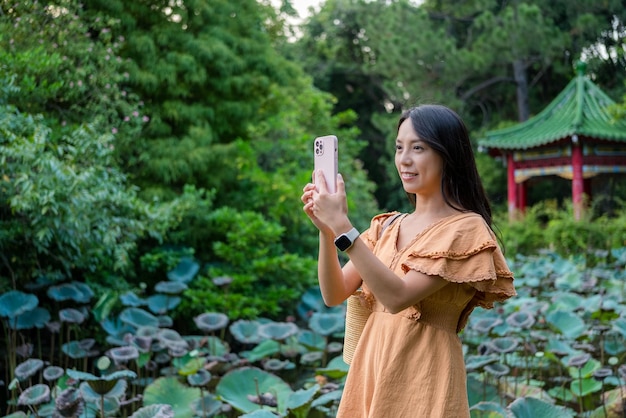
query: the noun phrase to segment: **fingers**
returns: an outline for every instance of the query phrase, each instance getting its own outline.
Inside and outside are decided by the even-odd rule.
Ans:
[[[341,174],[339,173],[338,172],[337,179],[337,192],[340,193],[345,194],[345,183]]]
[[[318,191],[321,193],[328,193],[327,185],[322,170],[316,170],[314,173],[314,182],[316,186]]]

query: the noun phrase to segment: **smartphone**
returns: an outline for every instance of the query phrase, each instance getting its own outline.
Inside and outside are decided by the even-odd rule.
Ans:
[[[338,138],[334,135],[328,135],[315,138],[314,143],[314,166],[315,170],[322,170],[327,184],[327,190],[331,193],[336,193],[336,182],[338,170]]]

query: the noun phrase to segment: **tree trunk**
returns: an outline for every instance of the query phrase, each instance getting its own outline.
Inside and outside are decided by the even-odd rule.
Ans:
[[[528,84],[527,76],[523,62],[521,59],[517,59],[513,62],[514,78],[517,86],[516,91],[517,98],[518,116],[520,122],[527,120],[529,116]]]

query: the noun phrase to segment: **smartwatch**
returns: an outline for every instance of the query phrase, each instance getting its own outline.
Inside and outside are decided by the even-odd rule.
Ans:
[[[351,230],[345,233],[340,235],[336,238],[334,242],[337,248],[341,251],[345,251],[349,249],[353,244],[355,240],[359,237],[360,233],[356,228],[352,228]]]

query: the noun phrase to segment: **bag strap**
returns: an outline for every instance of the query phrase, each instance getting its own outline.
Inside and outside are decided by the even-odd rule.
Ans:
[[[397,219],[402,215],[404,214],[402,213],[398,213],[390,218],[384,223],[382,228],[379,234],[378,239],[380,239],[385,230]]]

